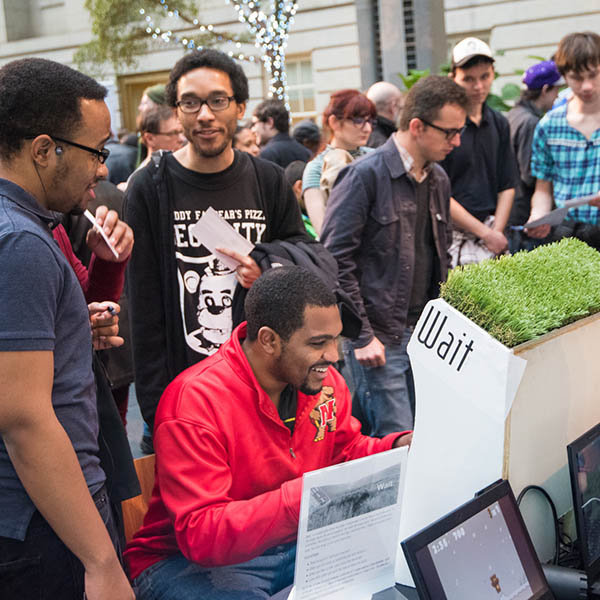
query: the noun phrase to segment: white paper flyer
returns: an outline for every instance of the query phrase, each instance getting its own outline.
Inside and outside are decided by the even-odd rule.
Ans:
[[[394,585],[394,571],[399,544],[400,515],[407,458],[407,448],[403,447],[308,473],[304,475],[299,527],[295,576],[295,600],[327,600],[370,599],[371,595]]]

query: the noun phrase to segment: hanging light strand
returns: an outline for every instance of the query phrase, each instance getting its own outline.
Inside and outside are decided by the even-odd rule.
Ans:
[[[152,39],[168,43],[180,45],[188,49],[202,49],[204,46],[193,39],[195,30],[202,35],[212,34],[216,41],[225,44],[231,44],[235,46],[235,50],[225,51],[228,55],[234,58],[256,63],[257,57],[239,51],[243,43],[238,36],[225,33],[217,32],[213,24],[201,24],[198,18],[191,18],[183,14],[177,9],[170,8],[166,0],[158,0],[166,17],[179,19],[192,26],[186,30],[173,31],[170,27],[164,30],[144,8],[139,8],[139,14],[145,19],[145,31]]]
[[[249,30],[256,38],[255,46],[263,51],[261,58],[269,77],[269,96],[284,101],[286,108],[290,110],[287,88],[287,76],[285,68],[285,51],[289,34],[289,28],[293,24],[297,10],[297,2],[290,0],[270,0],[268,12],[263,11],[263,5],[268,3],[258,0],[225,0],[233,5],[237,12],[239,21],[245,23]]]

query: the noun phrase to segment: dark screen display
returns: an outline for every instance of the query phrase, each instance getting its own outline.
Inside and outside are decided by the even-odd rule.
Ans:
[[[416,559],[430,597],[435,600],[462,600],[469,598],[503,600],[532,600],[544,596],[548,589],[538,561],[513,499],[507,496],[503,496],[440,535],[416,552]]]
[[[576,516],[579,536],[581,545],[581,552],[585,569],[589,567],[600,558],[600,437],[597,437],[576,453],[576,478],[575,510],[580,512]]]

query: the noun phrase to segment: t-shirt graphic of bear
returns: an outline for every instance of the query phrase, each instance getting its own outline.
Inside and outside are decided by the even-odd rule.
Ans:
[[[210,252],[190,231],[210,205],[241,235],[254,244],[261,243],[266,227],[265,216],[259,202],[259,194],[253,170],[249,172],[236,160],[231,167],[218,174],[202,174],[187,170],[174,160],[168,162],[174,193],[174,236],[180,308],[188,358],[190,365],[214,353],[230,337],[232,330],[232,301],[237,281],[235,273]]]

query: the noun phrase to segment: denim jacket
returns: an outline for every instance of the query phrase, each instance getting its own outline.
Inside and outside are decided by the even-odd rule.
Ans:
[[[415,260],[414,237],[416,218],[416,199],[415,184],[406,172],[394,140],[391,136],[386,143],[375,151],[345,167],[339,174],[328,201],[321,240],[338,262],[340,284],[356,305],[362,320],[362,332],[354,344],[357,348],[366,346],[376,335],[383,344],[400,343],[406,324],[411,295]],[[453,237],[449,212],[450,182],[442,168],[435,164],[428,176],[430,180],[429,205],[436,253],[430,298],[436,298],[439,292],[438,282],[445,281],[450,262],[447,251]]]

